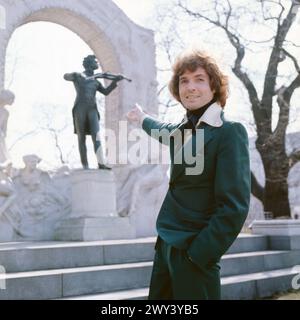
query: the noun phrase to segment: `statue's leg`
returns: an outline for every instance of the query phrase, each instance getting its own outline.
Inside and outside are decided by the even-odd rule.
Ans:
[[[78,143],[80,155],[81,162],[84,169],[88,169],[89,165],[88,167],[87,153],[86,142],[85,134],[83,133],[78,134]]]
[[[102,147],[100,139],[100,132],[96,133],[98,134],[92,133],[91,137],[92,135],[92,138],[94,149],[95,154],[97,154],[98,149],[101,148],[102,150]]]
[[[89,111],[89,125],[91,132],[92,139],[94,147],[94,149],[97,159],[99,169],[111,169],[105,165],[103,150],[102,145],[100,139],[100,131],[98,117],[97,113],[95,111],[91,111],[90,113]]]
[[[75,116],[74,119],[75,126],[78,138],[78,144],[80,155],[82,165],[84,169],[88,169],[87,151],[86,144],[86,140],[84,126],[84,119],[82,119],[78,116]]]

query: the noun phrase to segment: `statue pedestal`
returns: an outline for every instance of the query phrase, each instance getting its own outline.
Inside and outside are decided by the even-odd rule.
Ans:
[[[258,234],[272,236],[300,236],[300,220],[288,219],[279,219],[277,220],[254,220],[251,227],[252,229],[252,233],[254,234]]]
[[[300,250],[300,220],[288,219],[280,219],[276,220],[255,220],[252,224],[252,233],[255,234],[265,235],[268,236],[268,245],[271,250]]]
[[[98,240],[128,239],[135,238],[135,230],[131,225],[128,217],[119,217],[116,208],[116,184],[113,173],[107,170],[77,170],[72,172],[71,176],[72,202],[72,210],[70,215],[65,219],[59,221],[55,233],[55,240],[62,240],[66,241],[71,240],[85,241]]]

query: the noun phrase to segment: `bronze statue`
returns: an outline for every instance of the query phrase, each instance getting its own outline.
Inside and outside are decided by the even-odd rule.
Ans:
[[[94,71],[98,69],[99,65],[95,55],[90,55],[84,58],[83,63],[84,70],[83,73],[69,73],[64,75],[64,79],[68,81],[73,81],[77,94],[72,113],[73,114],[74,130],[78,137],[78,142],[81,162],[84,169],[88,169],[88,165],[86,143],[86,135],[91,135],[98,163],[98,169],[111,169],[104,164],[103,150],[102,149],[99,132],[99,124],[100,116],[97,108],[96,97],[97,91],[105,95],[109,95],[117,86],[117,82],[124,79],[132,81],[122,75],[116,75],[105,73],[94,74]],[[111,84],[106,89],[96,78],[104,78],[112,80]]]

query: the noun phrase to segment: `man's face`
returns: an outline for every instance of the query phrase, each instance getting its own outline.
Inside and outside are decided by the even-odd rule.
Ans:
[[[96,59],[92,59],[94,60],[91,60],[91,66],[93,70],[99,69],[98,68],[98,61]]]
[[[95,70],[99,68],[98,60],[97,59],[90,56],[88,57],[86,57],[83,62],[84,68],[87,70]]]
[[[37,161],[33,159],[29,159],[31,160],[28,160],[26,164],[28,168],[32,170],[36,168],[37,166]]]
[[[96,59],[94,64],[95,70],[99,68],[99,64],[97,59]]]
[[[205,70],[201,67],[198,67],[195,71],[191,72],[192,71],[186,70],[179,78],[179,94],[182,104],[186,109],[191,110],[195,110],[202,107],[208,103],[213,99],[214,93],[215,91],[210,89],[209,77]]]

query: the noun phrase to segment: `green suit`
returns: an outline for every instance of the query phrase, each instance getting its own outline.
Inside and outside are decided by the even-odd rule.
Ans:
[[[202,173],[194,175],[187,174],[186,169],[194,166],[183,162],[179,164],[174,163],[178,150],[174,139],[170,139],[171,170],[169,188],[162,205],[157,220],[158,240],[156,244],[156,253],[152,275],[149,298],[154,299],[220,299],[220,280],[218,263],[221,257],[228,249],[240,232],[248,213],[250,197],[250,167],[249,162],[248,139],[245,128],[241,124],[224,120],[223,113],[218,105],[213,105],[211,110],[215,111],[209,125],[201,121],[198,129],[204,129],[204,143],[199,146],[196,133],[193,133],[183,146],[183,150],[189,148],[193,151],[193,155],[204,153],[204,167]],[[169,132],[171,137],[181,132],[185,125],[185,121],[179,124],[166,124],[146,116],[141,127],[151,136],[151,129],[156,129],[154,135],[163,130]],[[218,121],[218,126],[214,126],[216,117]],[[194,150],[198,143],[198,150]]]

